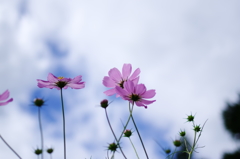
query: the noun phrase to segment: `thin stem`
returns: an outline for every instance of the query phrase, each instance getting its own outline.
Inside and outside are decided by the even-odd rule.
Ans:
[[[189,153],[188,159],[191,159],[192,154],[194,150],[196,143],[196,132],[197,134],[196,130],[194,134],[194,139],[191,151]]]
[[[147,158],[148,159],[149,159],[148,155],[143,142],[139,132],[136,124],[132,115],[131,113],[131,118],[134,124],[136,130],[138,134],[140,140],[145,153],[145,154]]]
[[[65,130],[65,119],[64,108],[63,97],[62,92],[62,88],[60,89],[61,91],[60,90],[61,94],[61,98],[62,108],[63,124],[63,131],[64,145],[64,159],[66,159],[66,143]]]
[[[131,119],[132,119],[133,123],[138,135],[141,142],[143,148],[146,156],[147,158],[148,159],[149,159],[148,155],[143,142],[139,132],[136,124],[133,117],[132,113],[134,104],[132,104],[132,108],[131,110],[129,106],[130,115]]]
[[[119,145],[120,150],[125,159],[127,159],[121,148],[121,146],[120,146],[116,136],[114,132],[110,123],[110,121],[108,117],[107,110],[105,107],[105,112],[108,123],[111,130],[117,143],[117,145]]]
[[[43,144],[44,146],[43,134],[41,120],[41,110],[40,109],[42,108],[38,107],[38,112],[39,126],[40,131],[41,143],[41,147],[42,151],[41,158],[43,159],[44,158],[43,155]]]
[[[138,159],[140,159],[134,145],[131,140],[129,136],[129,139],[134,150]]]
[[[0,136],[0,137],[5,144],[14,152],[16,156],[18,156],[19,159],[21,159],[21,157],[15,152],[17,151],[14,151],[12,147],[7,143],[1,135]]]

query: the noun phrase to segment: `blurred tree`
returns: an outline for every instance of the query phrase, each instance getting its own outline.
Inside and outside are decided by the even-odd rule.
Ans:
[[[223,159],[240,159],[240,150],[239,149],[234,152],[232,153],[225,153],[223,157]]]
[[[237,102],[233,103],[228,103],[226,104],[226,108],[223,110],[222,115],[224,123],[225,128],[228,130],[234,139],[234,140],[239,141],[240,139],[240,95],[239,93],[239,97]],[[223,155],[223,159],[240,159],[240,149],[239,149],[232,153],[226,153]]]

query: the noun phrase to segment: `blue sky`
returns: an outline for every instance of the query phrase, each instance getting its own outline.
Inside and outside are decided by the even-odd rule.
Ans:
[[[72,78],[78,75],[82,75],[86,85],[85,89],[77,90],[69,89],[64,91],[66,113],[68,157],[72,159],[89,158],[97,159],[106,157],[105,146],[114,139],[107,124],[104,112],[99,106],[99,102],[106,98],[114,101],[109,109],[109,114],[116,132],[121,132],[121,119],[126,120],[128,113],[128,103],[114,97],[107,97],[102,93],[107,89],[102,84],[103,77],[107,75],[109,70],[114,67],[121,69],[124,63],[131,63],[134,69],[141,68],[140,82],[145,84],[148,89],[156,89],[155,103],[149,105],[148,109],[135,107],[134,114],[145,142],[150,158],[164,158],[157,146],[154,138],[167,147],[176,137],[181,128],[191,133],[191,126],[185,122],[186,114],[196,113],[196,124],[203,124],[206,119],[208,120],[198,145],[206,147],[198,150],[198,158],[213,159],[220,158],[224,152],[236,150],[237,144],[225,130],[222,122],[221,113],[227,101],[235,101],[240,90],[240,76],[238,68],[240,67],[240,21],[239,1],[235,0],[226,1],[220,0],[204,0],[198,1],[186,0],[180,1],[176,0],[168,1],[161,0],[137,1],[122,1],[40,0],[31,1],[27,0],[2,0],[0,4],[0,45],[1,63],[0,72],[2,76],[0,88],[1,93],[8,89],[15,101],[0,109],[0,133],[16,150],[24,158],[34,158],[33,149],[40,145],[37,115],[37,109],[31,106],[34,97],[41,97],[47,100],[46,106],[42,109],[43,125],[46,147],[54,146],[55,150],[53,158],[62,158],[62,122],[60,104],[60,94],[58,90],[38,89],[36,79],[46,79],[49,71],[58,76],[64,76]],[[2,142],[0,142],[0,158],[16,158]],[[129,158],[136,158],[128,141],[124,140],[122,144]],[[132,137],[140,156],[144,156],[136,134]],[[117,154],[115,158],[122,158],[121,154]]]

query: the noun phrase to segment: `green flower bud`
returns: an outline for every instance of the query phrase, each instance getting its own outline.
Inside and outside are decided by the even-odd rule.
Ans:
[[[47,150],[47,154],[48,152],[49,154],[53,153],[54,149],[52,148],[48,148]]]
[[[202,131],[201,130],[201,129],[200,125],[196,125],[198,126],[195,126],[193,130],[196,132]]]
[[[173,142],[174,146],[178,147],[181,146],[181,141],[179,140],[174,140]]]
[[[40,107],[44,104],[44,100],[40,98],[36,98],[34,101],[35,106]]]
[[[112,152],[115,152],[117,150],[118,146],[117,147],[116,143],[112,142],[114,143],[109,144],[108,149],[109,150]]]
[[[171,150],[170,149],[166,149],[164,150],[166,154],[170,154],[171,152]]]
[[[194,116],[190,115],[187,117],[187,122],[191,122],[194,121]]]
[[[186,135],[186,132],[184,131],[180,131],[179,134],[182,138],[183,137]]]
[[[35,151],[34,151],[36,155],[38,155],[42,154],[42,150],[37,148]]]
[[[130,137],[132,135],[132,131],[127,129],[126,131],[125,129],[124,136],[125,137]]]

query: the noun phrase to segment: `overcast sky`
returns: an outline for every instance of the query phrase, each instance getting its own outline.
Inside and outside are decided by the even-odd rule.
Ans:
[[[62,121],[59,91],[45,88],[38,88],[36,79],[46,80],[49,72],[59,76],[63,76],[72,78],[81,74],[87,86],[80,90],[69,89],[63,91],[66,112],[67,150],[67,157],[73,159],[104,159],[106,155],[106,145],[114,140],[107,123],[103,109],[99,107],[99,102],[105,98],[113,101],[108,110],[111,121],[116,133],[120,133],[122,127],[121,120],[126,121],[128,114],[128,103],[114,97],[107,97],[102,93],[107,89],[102,84],[103,77],[107,75],[109,70],[114,67],[121,69],[124,63],[131,63],[134,71],[137,67],[141,69],[140,82],[145,84],[148,89],[156,89],[155,103],[149,105],[148,109],[141,107],[134,107],[134,114],[147,150],[151,159],[164,159],[163,153],[154,140],[158,141],[163,147],[173,148],[172,140],[177,139],[180,129],[185,130],[189,138],[193,139],[192,126],[184,121],[188,114],[196,114],[196,123],[201,125],[208,119],[199,142],[199,146],[206,146],[198,150],[197,158],[206,159],[220,159],[224,152],[233,152],[238,145],[224,128],[221,113],[227,101],[232,102],[236,101],[240,90],[240,44],[240,2],[236,0],[174,0],[170,1],[156,0],[141,1],[132,0],[112,1],[104,0],[100,1],[92,0],[88,1],[72,0],[0,0],[0,69],[1,77],[0,94],[8,88],[14,101],[6,106],[0,107],[0,133],[19,154],[24,159],[32,159],[37,158],[33,152],[35,148],[40,147],[40,138],[37,113],[37,108],[32,106],[33,98],[40,97],[46,99],[46,105],[42,108],[43,126],[45,142],[45,148],[53,147],[56,151],[52,154],[54,159],[63,159]],[[0,159],[12,159],[17,158],[0,140]],[[132,159],[136,158],[128,140],[124,138],[122,142],[123,149],[128,157]],[[141,158],[145,158],[144,154],[136,133],[132,137]],[[121,159],[122,155],[118,152],[115,159]],[[49,158],[46,153],[44,158]]]

